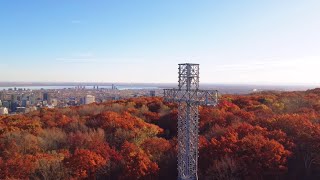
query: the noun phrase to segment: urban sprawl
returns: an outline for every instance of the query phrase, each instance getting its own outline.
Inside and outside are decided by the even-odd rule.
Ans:
[[[111,88],[99,88],[99,86],[93,86],[93,88],[86,88],[86,86],[75,86],[74,88],[54,89],[44,89],[34,90],[23,88],[11,88],[0,91],[0,115],[11,114],[15,114],[26,113],[34,111],[43,108],[60,108],[73,106],[77,106],[85,104],[107,102],[105,101],[116,100],[131,98],[143,96],[154,96],[159,93],[160,93],[161,89],[132,89],[118,90],[113,84]]]

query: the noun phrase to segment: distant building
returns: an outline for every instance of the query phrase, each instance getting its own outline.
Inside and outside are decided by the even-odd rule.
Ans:
[[[30,101],[26,99],[23,99],[21,102],[21,106],[24,107],[26,107],[30,105]]]
[[[11,101],[14,102],[18,101],[20,99],[18,94],[12,94],[11,97]]]
[[[10,101],[3,101],[2,104],[3,107],[10,108],[11,106],[11,105]]]
[[[112,100],[119,100],[121,98],[119,96],[116,96],[112,97]]]
[[[0,107],[0,115],[6,115],[10,112],[8,112],[8,108],[4,107]]]
[[[95,96],[90,95],[86,95],[84,99],[84,104],[90,104],[95,102]]]
[[[37,109],[37,107],[33,106],[34,107],[29,107],[25,109],[25,113],[29,113],[30,112],[38,110]]]
[[[58,104],[58,100],[56,99],[51,99],[50,104],[53,106],[57,106]]]
[[[12,102],[11,105],[11,109],[10,107],[11,111],[12,112],[14,112],[18,109],[16,108],[21,106],[20,105],[18,102]]]
[[[114,90],[118,90],[118,89],[113,83],[111,89]]]
[[[150,96],[153,97],[157,96],[156,95],[156,94],[155,90],[151,90],[150,92]]]
[[[24,107],[16,107],[16,112],[19,113],[25,113],[26,112],[26,108]]]
[[[3,96],[2,100],[7,101],[11,101],[11,97],[12,98],[10,94],[3,94]]]
[[[47,108],[52,109],[55,107],[51,105],[46,105]]]
[[[46,106],[47,104],[48,106],[48,102],[46,101],[42,101],[42,105]]]
[[[50,97],[49,93],[45,92],[44,94],[43,92],[43,101],[49,101]]]
[[[68,105],[73,106],[77,105],[77,101],[74,99],[70,99],[67,103]]]
[[[83,97],[81,99],[80,97],[79,103],[82,104],[80,105],[85,104],[85,98]]]
[[[35,95],[33,93],[29,98],[30,104],[35,104],[36,103],[36,99],[37,99]]]

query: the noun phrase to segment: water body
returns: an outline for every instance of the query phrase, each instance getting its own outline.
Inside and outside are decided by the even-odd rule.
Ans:
[[[14,88],[19,89],[28,89],[32,90],[49,89],[73,89],[77,86],[7,86],[5,87],[0,87],[0,90],[6,90],[10,89],[14,90]],[[122,90],[131,90],[148,89],[158,89],[158,87],[144,86],[116,86],[117,89]],[[99,86],[99,89],[103,88],[106,89],[110,89],[113,87],[111,86]],[[92,89],[95,87],[93,86],[83,86],[87,89]]]
[[[246,94],[254,92],[274,90],[277,91],[303,91],[308,89],[312,89],[318,87],[315,85],[285,85],[240,85],[234,84],[236,85],[218,84],[208,84],[204,83],[199,87],[202,89],[218,90],[222,94]],[[73,89],[79,85],[73,84],[37,84],[31,85],[25,84],[27,85],[19,84],[0,84],[0,91],[5,89],[5,90],[17,88],[18,89],[28,89],[32,90],[49,89],[49,90],[56,89]],[[173,83],[156,84],[132,84],[114,85],[120,90],[152,90],[150,89],[156,90],[160,90],[166,88],[177,88],[177,84]],[[113,87],[110,85],[104,85],[100,84],[98,88],[110,89]],[[93,84],[94,85],[85,85],[86,89],[93,89],[94,86],[98,86]]]

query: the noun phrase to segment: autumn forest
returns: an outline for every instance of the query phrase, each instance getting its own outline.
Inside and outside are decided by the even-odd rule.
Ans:
[[[0,179],[125,179],[177,179],[177,140],[177,104],[164,102],[162,98],[139,97],[131,99],[59,109],[43,109],[22,115],[0,116]],[[219,105],[215,107],[200,107],[199,165],[198,170],[199,179],[226,180],[249,180],[288,179],[292,180],[309,179],[320,179],[320,89],[292,92],[262,92],[245,95],[221,95]]]

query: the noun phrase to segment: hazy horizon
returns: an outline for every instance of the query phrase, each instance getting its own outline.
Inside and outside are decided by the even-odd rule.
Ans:
[[[303,1],[297,0],[286,0],[282,1],[272,0],[263,2],[250,0],[238,1],[234,0],[226,2],[206,0],[150,1],[144,0],[136,2],[130,1],[78,1],[74,0],[66,1],[20,1],[14,0],[2,2],[0,6],[0,19],[3,28],[0,29],[0,81],[13,82],[115,82],[128,83],[132,82],[145,83],[177,83],[177,64],[187,62],[200,64],[200,83],[231,84],[286,85],[320,85],[318,66],[320,68],[320,2],[316,0]]]
[[[173,86],[178,85],[178,83],[172,82],[162,82],[158,83],[154,82],[107,82],[93,82],[95,81],[87,82],[82,82],[80,81],[76,82],[58,81],[54,82],[44,81],[37,81],[33,82],[23,81],[11,81],[13,82],[5,81],[0,81],[0,87],[8,86],[8,87],[16,85],[17,86],[52,86],[50,85],[54,86],[75,85],[83,85],[87,84],[87,86],[96,85],[113,85],[111,84],[120,85],[131,85],[129,84],[136,85],[157,85],[161,86],[164,85],[168,85]],[[260,83],[262,84],[256,83],[201,83],[200,81],[200,85],[204,85],[204,86],[208,85],[227,86],[289,86],[293,87],[295,86],[316,87],[320,86],[319,84],[307,84],[299,83],[295,84],[283,83],[279,84],[273,83],[275,84]]]
[[[59,84],[169,84],[176,85],[179,83],[177,82],[143,82],[133,81],[129,82],[113,81],[0,81],[0,86],[14,84],[18,85],[21,84],[25,85],[42,84],[54,84],[52,85]],[[320,88],[320,83],[268,83],[242,82],[202,82],[200,76],[200,84],[207,85],[241,85],[239,86],[248,85],[271,86],[312,86],[316,87],[319,86]],[[174,78],[178,79],[178,76]]]

